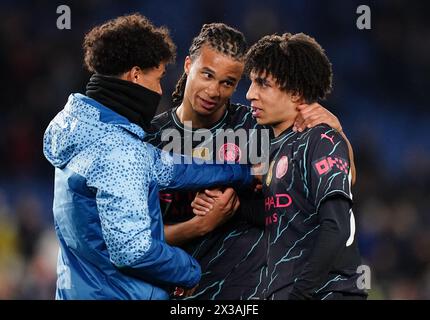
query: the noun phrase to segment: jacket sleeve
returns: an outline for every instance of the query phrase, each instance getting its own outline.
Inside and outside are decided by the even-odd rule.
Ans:
[[[129,143],[112,149],[100,156],[89,169],[87,173],[87,182],[88,186],[96,189],[96,202],[103,234],[110,257],[111,262],[117,267],[129,271],[132,275],[143,279],[154,284],[175,285],[191,287],[198,283],[201,273],[198,263],[190,256],[181,249],[167,245],[164,241],[153,238],[151,234],[151,218],[148,211],[159,207],[154,204],[148,203],[149,195],[149,187],[153,178],[151,154],[144,145]]]
[[[155,177],[161,189],[170,189],[195,190],[205,188],[210,186],[233,185],[239,187],[249,185],[252,181],[251,169],[249,165],[235,164],[204,164],[202,160],[176,154],[170,154],[157,148],[153,148],[154,156],[154,163],[153,165]]]

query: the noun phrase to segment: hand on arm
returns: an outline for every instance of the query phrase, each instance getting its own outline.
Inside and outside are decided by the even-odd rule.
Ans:
[[[205,191],[201,191],[197,192],[195,198],[191,204],[191,206],[193,209],[194,214],[203,216],[211,210],[213,209],[213,205],[215,202],[215,198],[221,197],[222,193],[221,189],[214,189],[209,193],[213,196],[209,196]]]
[[[196,197],[192,204],[193,210],[196,214],[196,216],[189,220],[184,222],[172,225],[165,225],[164,229],[166,241],[171,245],[181,245],[193,239],[204,235],[210,232],[223,223],[230,219],[239,206],[240,202],[233,188],[228,188],[223,191],[219,189],[209,190],[197,193]],[[205,211],[207,207],[209,211]]]
[[[264,199],[261,193],[262,186],[260,183],[260,189],[256,191],[252,192],[250,189],[248,193],[242,192],[241,196],[235,204],[234,203],[233,211],[238,213],[251,224],[258,227],[264,227],[264,222],[265,218],[264,213]],[[221,193],[212,189],[213,197],[208,196],[206,193],[198,193],[192,204],[193,211],[196,215],[200,215],[204,216],[211,211],[214,205],[216,196],[215,192]],[[239,199],[246,200],[239,203]]]
[[[318,103],[313,103],[309,105],[307,104],[302,104],[297,107],[297,110],[299,113],[295,120],[293,130],[301,132],[307,128],[311,128],[316,126],[319,124],[324,123],[335,129],[340,132],[342,131],[342,127],[337,117],[321,105]]]
[[[240,204],[239,198],[233,188],[227,188],[223,191],[216,189],[210,190],[208,189],[203,192],[197,193],[195,198],[191,205],[195,214],[199,216],[204,216],[207,214],[212,213],[220,216],[225,218],[225,220],[229,219],[234,213],[236,211]]]

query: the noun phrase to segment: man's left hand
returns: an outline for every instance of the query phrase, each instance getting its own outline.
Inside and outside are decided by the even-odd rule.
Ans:
[[[337,117],[318,103],[314,103],[310,104],[302,104],[297,107],[297,110],[299,113],[295,120],[293,131],[303,132],[306,128],[310,128],[322,123],[325,123],[339,132],[342,132],[342,127]]]

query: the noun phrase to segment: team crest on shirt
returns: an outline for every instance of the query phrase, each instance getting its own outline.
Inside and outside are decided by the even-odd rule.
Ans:
[[[270,164],[266,178],[266,182],[265,180],[266,186],[269,186],[271,182],[272,178],[272,174],[274,163],[275,161],[273,160]]]
[[[277,179],[279,179],[283,177],[286,173],[288,169],[288,157],[286,156],[282,156],[278,162],[276,168],[276,173],[275,175]]]
[[[222,145],[218,152],[219,158],[222,161],[234,162],[238,163],[240,161],[241,157],[241,151],[239,147],[236,144],[232,143],[227,143],[223,145]]]
[[[209,148],[205,147],[197,147],[192,150],[192,157],[193,157],[205,160],[210,160],[210,155]]]

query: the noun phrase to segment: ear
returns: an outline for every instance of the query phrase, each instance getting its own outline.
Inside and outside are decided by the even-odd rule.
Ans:
[[[190,71],[192,62],[190,56],[188,56],[185,58],[184,65],[184,71],[188,77]]]
[[[141,70],[138,66],[134,66],[130,71],[129,73],[130,81],[134,83],[138,83],[137,82],[141,76]]]
[[[302,96],[298,93],[294,93],[292,94],[291,95],[291,101],[294,103],[301,104],[303,99],[302,100]]]

